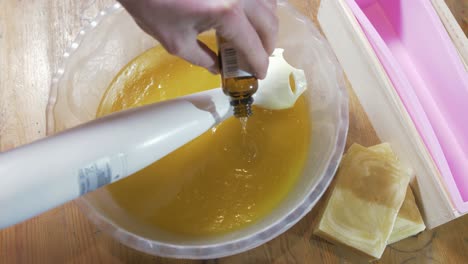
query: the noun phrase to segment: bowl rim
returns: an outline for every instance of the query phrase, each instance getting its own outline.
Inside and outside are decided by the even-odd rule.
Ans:
[[[247,251],[270,241],[285,232],[303,218],[312,209],[322,196],[331,182],[337,170],[345,147],[349,123],[348,98],[342,70],[334,56],[328,56],[328,65],[332,67],[337,77],[337,89],[340,96],[335,100],[340,100],[338,113],[340,122],[337,124],[338,130],[334,139],[334,148],[328,158],[326,167],[321,176],[310,189],[301,202],[291,209],[277,221],[244,237],[221,243],[205,245],[178,245],[152,240],[129,232],[121,228],[111,220],[101,215],[87,202],[85,197],[77,198],[75,202],[81,210],[93,223],[120,242],[132,248],[142,252],[163,257],[190,259],[210,259],[224,257]],[[57,70],[52,79],[46,111],[46,131],[48,136],[55,133],[55,123],[54,110],[57,100],[59,80],[63,77],[67,60],[79,47],[84,37],[104,19],[108,16],[123,10],[122,4],[116,3],[105,8],[87,25],[80,29],[78,35],[65,52]],[[278,0],[278,5],[286,9],[298,19],[311,20],[303,15],[285,0]],[[322,35],[318,39],[320,45],[332,55],[334,54]]]

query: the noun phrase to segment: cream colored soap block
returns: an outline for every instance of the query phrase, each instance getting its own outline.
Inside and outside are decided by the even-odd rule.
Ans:
[[[391,244],[397,242],[406,238],[417,234],[423,231],[426,227],[416,203],[415,198],[410,186],[408,186],[406,193],[405,198],[401,207],[399,211],[391,234],[387,244]],[[383,153],[393,154],[393,151],[388,143],[385,143],[368,148],[370,150]]]
[[[388,144],[377,145],[371,150],[357,144],[353,144],[343,158],[333,186],[326,203],[319,222],[314,233],[332,242],[348,246],[374,259],[378,259],[382,256],[395,223],[399,211],[405,198],[406,192],[410,178],[406,170],[402,168],[398,160],[391,150]]]
[[[397,242],[411,236],[413,236],[425,230],[426,227],[416,203],[415,198],[412,191],[408,186],[404,202],[403,203],[398,214],[395,224],[388,242],[390,244]]]

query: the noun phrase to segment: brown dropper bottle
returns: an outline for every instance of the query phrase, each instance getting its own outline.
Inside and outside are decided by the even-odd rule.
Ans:
[[[252,97],[258,88],[258,80],[253,74],[249,73],[245,63],[231,44],[217,34],[217,39],[219,63],[221,69],[222,87],[225,94],[230,97],[230,104],[233,106],[234,116],[238,118],[245,118],[252,115],[252,109],[253,97]]]

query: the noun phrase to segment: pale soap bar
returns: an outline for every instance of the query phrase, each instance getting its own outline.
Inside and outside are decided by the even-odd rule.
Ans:
[[[416,203],[415,198],[412,191],[410,187],[408,187],[404,202],[401,207],[396,220],[390,237],[388,243],[389,244],[395,243],[408,237],[413,236],[425,230],[426,227]]]
[[[375,259],[381,258],[393,228],[399,211],[405,197],[410,178],[406,170],[401,167],[400,163],[387,144],[378,145],[372,150],[354,143],[350,148],[341,163],[334,184],[327,200],[318,225],[314,233],[332,242],[348,246],[365,255]]]
[[[415,198],[410,186],[408,186],[406,193],[405,198],[401,207],[398,213],[394,226],[387,244],[391,244],[397,242],[406,238],[417,234],[425,230],[426,227],[423,220],[415,200]],[[390,154],[393,154],[393,151],[388,143],[384,143],[379,145],[373,146],[367,149],[374,151]]]

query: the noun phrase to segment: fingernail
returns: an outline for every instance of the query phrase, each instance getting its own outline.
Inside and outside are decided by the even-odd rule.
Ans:
[[[255,74],[256,78],[261,80],[265,78],[266,78],[266,72],[258,72]]]

